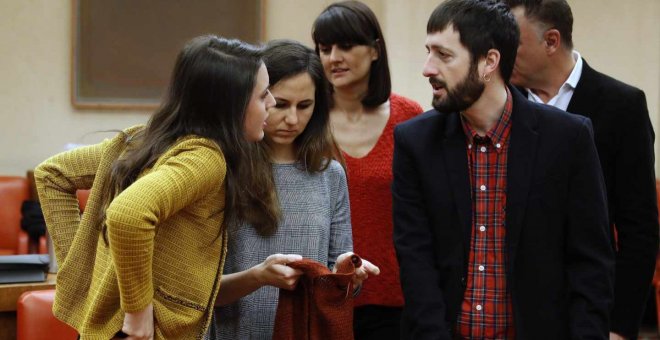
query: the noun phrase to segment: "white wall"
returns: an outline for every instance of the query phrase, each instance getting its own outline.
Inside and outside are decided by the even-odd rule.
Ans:
[[[99,130],[118,129],[148,120],[149,112],[103,111],[85,111],[73,109],[70,102],[71,9],[70,0],[0,0],[0,174],[21,175],[49,156],[63,149],[66,143],[93,143],[108,135],[92,133]],[[659,123],[660,93],[660,19],[660,0],[569,0],[574,12],[574,45],[595,68],[643,89],[646,93],[653,124]],[[430,108],[430,91],[428,83],[421,75],[421,66],[426,53],[423,46],[426,22],[430,13],[440,1],[422,0],[371,0],[366,2],[380,19],[388,46],[394,91],[417,100],[424,108]],[[265,0],[267,17],[266,28],[268,38],[292,38],[311,44],[310,34],[312,21],[331,0]]]

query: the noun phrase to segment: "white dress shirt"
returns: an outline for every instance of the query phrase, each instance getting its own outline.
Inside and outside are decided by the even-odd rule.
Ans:
[[[577,51],[573,50],[572,53],[576,63],[570,75],[562,85],[557,94],[546,103],[529,89],[527,89],[528,95],[528,99],[534,102],[550,105],[560,109],[566,111],[582,73],[583,63],[581,56]]]

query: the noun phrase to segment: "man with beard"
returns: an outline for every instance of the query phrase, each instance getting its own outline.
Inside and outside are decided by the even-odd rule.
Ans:
[[[611,313],[611,330],[610,339],[636,339],[653,278],[658,250],[658,216],[655,185],[654,150],[654,132],[649,116],[644,92],[610,77],[595,70],[573,49],[572,34],[573,15],[567,0],[504,0],[510,7],[519,25],[521,37],[511,83],[522,87],[528,99],[588,117],[592,120],[595,133],[594,137],[604,175],[607,190],[611,228],[615,228],[617,236],[614,300],[614,306]]]
[[[507,6],[494,0],[447,0],[436,8],[428,21],[426,44],[428,55],[422,71],[432,85],[434,109],[399,125],[395,131],[393,197],[394,241],[400,266],[405,303],[401,335],[406,339],[606,339],[608,332],[608,315],[613,293],[613,257],[604,185],[589,119],[530,102],[508,83],[516,56],[519,35],[515,20]]]

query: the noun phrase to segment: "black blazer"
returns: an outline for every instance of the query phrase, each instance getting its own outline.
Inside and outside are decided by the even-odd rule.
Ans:
[[[567,110],[590,118],[594,128],[595,141],[606,183],[609,206],[610,223],[616,226],[619,242],[616,257],[614,308],[611,317],[611,330],[633,339],[637,337],[638,332],[655,267],[656,256],[658,252],[658,215],[656,199],[654,163],[654,133],[649,117],[644,93],[640,90],[593,70],[583,59],[583,71]]]
[[[607,216],[606,194],[589,120],[548,106],[531,103],[512,87],[513,106],[507,174],[506,240],[507,258],[507,285],[511,292],[517,339],[566,339],[573,338],[606,339],[609,329],[608,316],[612,301],[614,258]],[[393,199],[394,241],[401,272],[401,280],[405,301],[401,335],[407,339],[450,339],[460,308],[465,288],[472,222],[470,183],[468,174],[465,138],[458,113],[441,113],[431,110],[396,127],[392,185]]]

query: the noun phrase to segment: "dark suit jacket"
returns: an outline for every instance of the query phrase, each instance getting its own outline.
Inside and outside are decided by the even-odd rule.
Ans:
[[[507,285],[511,292],[517,339],[606,339],[609,328],[608,317],[612,301],[614,258],[607,216],[606,194],[589,120],[548,106],[531,103],[513,88],[513,107],[507,172],[507,198],[506,215]],[[460,308],[465,288],[472,222],[471,190],[468,172],[465,136],[457,113],[441,113],[431,110],[395,128],[393,199],[394,240],[401,271],[401,281],[405,299],[402,332],[405,339],[450,339]]]
[[[616,226],[618,238],[618,251],[616,255],[615,303],[611,318],[611,330],[631,338],[636,338],[654,272],[656,257],[658,250],[658,215],[656,199],[654,163],[654,133],[649,117],[644,93],[640,90],[593,70],[583,59],[583,71],[567,110],[590,118],[594,128],[595,141],[604,175],[608,197],[610,222]]]

